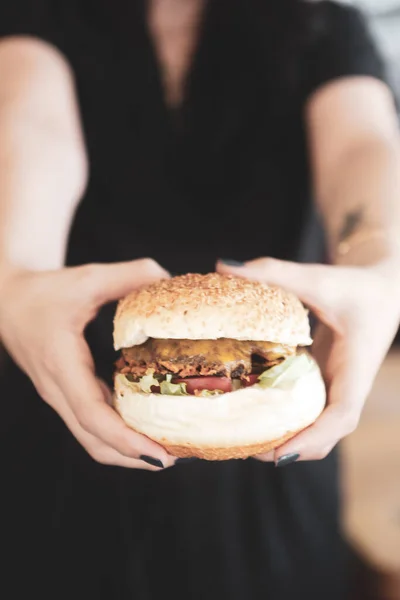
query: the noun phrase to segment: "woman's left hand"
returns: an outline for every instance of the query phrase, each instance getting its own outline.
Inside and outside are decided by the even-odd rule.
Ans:
[[[400,272],[398,266],[381,265],[362,267],[311,265],[299,264],[267,258],[262,258],[235,266],[220,261],[217,265],[217,271],[224,274],[231,274],[279,286],[294,293],[316,314],[320,323],[315,333],[312,351],[322,370],[326,382],[328,395],[326,408],[315,423],[271,453],[258,457],[264,460],[275,460],[276,465],[282,457],[299,454],[299,460],[316,460],[325,458],[340,439],[354,431],[358,424],[362,410],[378,371],[395,337],[400,321]]]

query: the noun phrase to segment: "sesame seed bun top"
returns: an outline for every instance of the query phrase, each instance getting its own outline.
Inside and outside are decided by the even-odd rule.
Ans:
[[[241,340],[257,340],[274,342],[294,346],[311,344],[309,319],[307,311],[295,295],[279,288],[233,276],[211,273],[206,275],[189,274],[161,280],[146,287],[138,289],[119,302],[114,319],[114,346],[116,350],[144,343],[148,338],[165,339],[210,339],[227,338]]]

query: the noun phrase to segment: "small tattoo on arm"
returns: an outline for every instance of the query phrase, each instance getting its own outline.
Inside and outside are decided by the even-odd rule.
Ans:
[[[360,224],[362,223],[364,215],[364,210],[361,206],[360,208],[354,210],[346,215],[341,229],[339,233],[339,242],[342,242],[346,240],[354,233],[355,233]]]

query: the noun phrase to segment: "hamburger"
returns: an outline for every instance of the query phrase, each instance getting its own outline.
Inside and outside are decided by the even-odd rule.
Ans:
[[[312,342],[307,310],[296,296],[282,289],[237,277],[212,273],[206,275],[188,274],[157,282],[135,291],[118,303],[114,319],[114,349],[120,352],[114,379],[114,406],[127,425],[162,445],[171,454],[177,457],[196,457],[208,460],[242,459],[274,449],[314,422],[324,409],[326,397],[325,386],[318,366],[306,349]]]

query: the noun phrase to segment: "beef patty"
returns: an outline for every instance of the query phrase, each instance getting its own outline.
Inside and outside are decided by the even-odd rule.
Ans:
[[[259,372],[280,362],[289,356],[295,354],[297,348],[269,342],[257,341],[242,341],[224,338],[215,340],[193,340],[155,339],[149,338],[144,344],[122,349],[122,356],[116,366],[121,373],[130,374],[136,379],[144,375],[148,369],[153,369],[156,374],[173,374],[181,377],[202,376],[225,376],[235,378],[242,378],[254,372]]]

